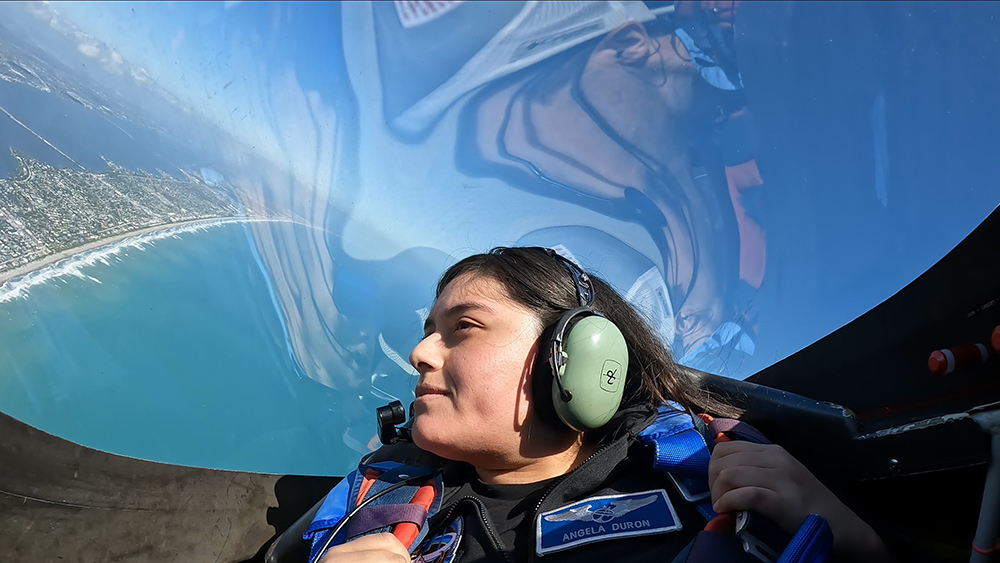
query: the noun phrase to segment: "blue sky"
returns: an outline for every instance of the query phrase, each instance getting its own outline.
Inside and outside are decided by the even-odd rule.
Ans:
[[[203,115],[232,135],[276,161],[286,161],[294,148],[283,137],[294,138],[303,134],[287,128],[292,124],[304,122],[306,127],[318,127],[300,114],[302,106],[282,99],[291,94],[327,104],[337,93],[337,70],[340,46],[339,6],[331,3],[193,2],[138,3],[132,2],[109,3],[86,2],[51,5],[61,16],[120,54],[133,67],[139,68],[189,108]]]

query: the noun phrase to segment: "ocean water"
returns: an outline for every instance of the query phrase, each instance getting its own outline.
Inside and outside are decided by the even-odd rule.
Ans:
[[[354,467],[359,455],[344,445],[345,412],[336,392],[302,375],[286,344],[282,318],[273,304],[267,279],[256,259],[246,223],[225,223],[207,227],[189,227],[128,240],[70,259],[0,289],[0,410],[47,432],[93,448],[155,461],[215,468],[294,474],[342,475]]]

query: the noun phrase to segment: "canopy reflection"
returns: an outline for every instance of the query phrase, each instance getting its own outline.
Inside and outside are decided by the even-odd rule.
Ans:
[[[60,194],[36,184],[14,156],[4,161],[0,192],[0,228],[27,251],[0,245],[0,261],[28,269],[0,286],[0,338],[17,344],[0,352],[0,409],[46,431],[118,453],[211,467],[291,473],[343,473],[358,454],[374,447],[373,408],[390,400],[410,401],[415,379],[406,357],[418,341],[437,278],[450,263],[498,245],[527,244],[554,247],[606,278],[640,310],[682,365],[741,380],[810,344],[883,301],[930,267],[984,219],[1000,199],[992,183],[1000,113],[990,100],[1000,87],[995,33],[986,24],[1000,9],[995,5],[647,2],[395,2],[389,3],[4,4],[0,40],[0,132],[10,149],[53,169],[71,168],[112,185],[106,197],[67,202],[90,189],[81,184]],[[123,177],[164,175],[229,199],[196,218],[240,222],[147,244],[127,237],[112,259],[71,267],[34,261],[63,251],[81,257],[81,239],[59,248],[44,242],[68,219],[134,235],[140,227],[161,230],[195,218],[190,204],[170,217],[127,195]],[[111,242],[95,229],[80,235],[90,244]]]

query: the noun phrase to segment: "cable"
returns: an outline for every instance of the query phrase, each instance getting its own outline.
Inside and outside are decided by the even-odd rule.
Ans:
[[[332,532],[314,558],[310,563],[317,563],[346,524],[356,513],[378,498],[413,482],[437,476],[438,471],[433,471],[429,473],[409,477],[378,492],[366,499],[343,518],[334,528]]]

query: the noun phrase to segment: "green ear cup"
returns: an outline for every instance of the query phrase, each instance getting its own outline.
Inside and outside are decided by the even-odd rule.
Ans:
[[[573,395],[570,401],[563,401],[557,384],[552,386],[552,398],[556,413],[565,424],[579,432],[599,428],[608,422],[618,409],[623,394],[628,366],[628,352],[624,336],[612,322],[602,316],[590,315],[576,321],[565,337],[563,343],[563,358],[565,362],[560,371],[563,387]]]

